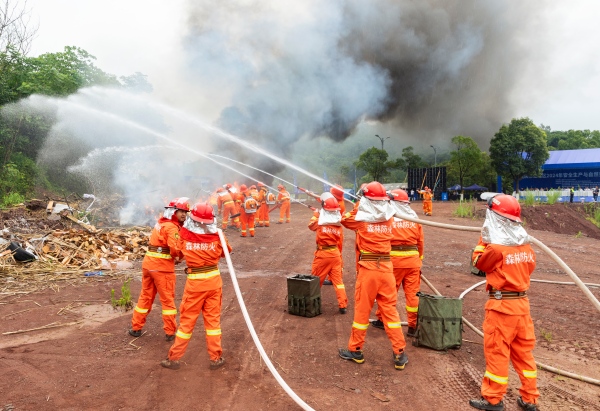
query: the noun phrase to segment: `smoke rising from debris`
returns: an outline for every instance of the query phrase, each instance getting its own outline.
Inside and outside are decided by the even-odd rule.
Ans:
[[[487,143],[502,123],[508,122],[514,112],[510,98],[527,63],[536,59],[533,49],[524,50],[522,40],[535,26],[534,15],[544,4],[509,3],[498,1],[382,0],[374,3],[357,0],[308,1],[296,2],[234,0],[227,2],[206,0],[189,2],[189,34],[185,42],[195,82],[223,85],[232,103],[221,111],[219,124],[227,130],[285,153],[298,138],[324,136],[338,141],[345,140],[363,120],[377,120],[415,141],[425,138],[433,144],[459,134],[471,136],[480,143]]]

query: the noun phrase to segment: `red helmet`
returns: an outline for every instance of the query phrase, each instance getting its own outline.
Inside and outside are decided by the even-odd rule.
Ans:
[[[193,207],[190,214],[191,219],[197,222],[208,224],[213,223],[214,221],[213,207],[206,203],[196,203]]]
[[[390,192],[392,200],[397,201],[408,203],[410,202],[409,199],[408,194],[405,190],[401,189],[395,189]]]
[[[247,191],[247,186],[244,184],[243,183],[240,187],[240,191],[242,192]]]
[[[369,183],[363,188],[363,192],[364,196],[371,200],[389,200],[389,196],[387,195],[385,187],[381,183],[374,181]]]
[[[228,183],[223,186],[225,189],[229,189],[233,187],[232,186],[230,183]]]
[[[286,188],[281,184],[280,184],[276,187],[279,189],[281,189],[279,190]]]
[[[321,202],[323,209],[331,211],[336,210],[340,210],[339,204],[336,198],[334,197],[330,197]]]
[[[171,201],[165,208],[173,208],[184,211],[189,212],[190,210],[189,198],[185,197],[179,197],[181,198],[176,198]]]
[[[252,185],[251,184],[250,189],[256,189],[256,185]]]
[[[510,220],[515,221],[520,223],[521,221],[520,215],[522,210],[518,201],[515,197],[509,195],[503,194],[499,194],[495,196],[488,199],[488,206],[493,212]]]
[[[334,195],[338,200],[343,200],[344,196],[344,192],[345,193],[342,186],[340,185],[335,185],[330,188],[330,193]]]
[[[258,187],[265,187],[265,184],[261,182],[259,182],[257,183]]]

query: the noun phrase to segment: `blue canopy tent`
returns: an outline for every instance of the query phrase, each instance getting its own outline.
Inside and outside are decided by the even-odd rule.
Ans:
[[[480,186],[476,184],[466,187],[464,187],[464,190],[469,191],[486,191],[488,190],[487,187]]]
[[[450,187],[448,187],[449,192],[450,191],[457,191],[461,190],[462,187],[458,184],[455,185]]]

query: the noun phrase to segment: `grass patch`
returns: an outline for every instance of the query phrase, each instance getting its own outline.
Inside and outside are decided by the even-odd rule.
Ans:
[[[133,304],[131,296],[130,288],[129,283],[130,279],[126,279],[121,289],[121,297],[118,299],[115,298],[115,291],[113,288],[111,291],[111,305],[115,308],[123,307],[126,311],[133,308]]]
[[[525,193],[525,197],[523,201],[525,206],[533,206],[535,203],[535,196],[533,192],[531,191],[526,191]]]
[[[464,218],[473,218],[475,214],[476,208],[476,200],[470,200],[468,201],[460,201],[456,209],[452,213],[452,215],[457,217]]]
[[[6,208],[11,207],[15,205],[23,203],[25,201],[25,197],[18,193],[12,192],[3,197],[0,205],[2,208]]]
[[[583,234],[581,231],[577,231],[579,232],[575,235],[575,238],[581,238]]]
[[[598,207],[597,203],[587,203],[584,207],[586,215],[586,219],[587,219],[600,228],[600,207]]]
[[[540,332],[541,336],[548,342],[551,343],[553,338],[552,333],[543,329],[541,329]]]
[[[547,193],[547,203],[551,205],[551,204],[555,204],[561,196],[561,192],[557,190],[549,190]]]

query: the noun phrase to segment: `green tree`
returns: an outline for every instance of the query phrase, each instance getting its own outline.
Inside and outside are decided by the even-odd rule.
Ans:
[[[356,164],[357,167],[367,172],[369,179],[383,183],[384,183],[386,178],[390,173],[390,169],[398,167],[398,161],[388,161],[388,155],[387,151],[371,147],[361,154]]]
[[[461,187],[465,187],[465,181],[472,183],[483,183],[476,180],[484,161],[482,152],[475,141],[470,137],[458,135],[452,138],[451,142],[455,145],[456,149],[450,152],[450,159],[448,163],[448,178],[452,181],[457,181]]]
[[[409,146],[402,149],[402,155],[398,162],[399,167],[406,171],[411,168],[416,168],[427,167],[428,165],[421,157],[413,152],[413,146]]]
[[[510,179],[515,182],[515,189],[518,193],[519,187],[519,181],[525,176],[540,176],[542,172],[542,166],[548,158],[549,154],[546,142],[546,133],[538,127],[528,118],[520,118],[518,119],[513,119],[509,125],[503,125],[490,142],[490,156],[494,170],[500,175]]]

